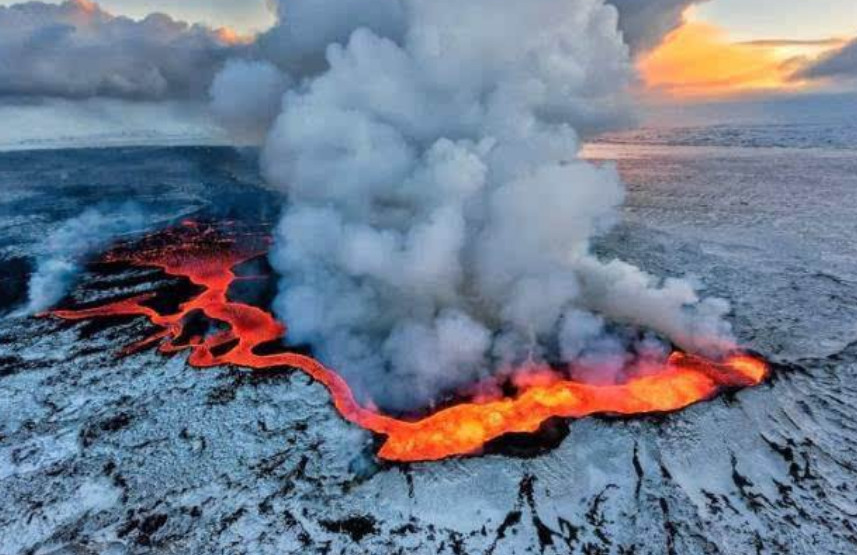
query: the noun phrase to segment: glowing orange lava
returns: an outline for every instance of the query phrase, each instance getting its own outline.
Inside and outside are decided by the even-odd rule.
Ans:
[[[175,314],[163,314],[146,305],[157,296],[151,293],[80,310],[55,310],[51,315],[68,321],[120,316],[144,316],[161,330],[124,350],[128,353],[157,345],[161,354],[190,351],[189,364],[199,368],[232,365],[260,370],[287,367],[301,370],[328,388],[335,406],[345,419],[367,430],[386,437],[378,455],[385,460],[405,462],[428,461],[478,453],[487,442],[511,433],[534,433],[550,418],[579,418],[596,414],[630,415],[675,411],[712,397],[724,389],[759,385],[768,375],[767,363],[754,357],[739,353],[720,363],[681,353],[674,353],[659,372],[629,379],[626,383],[606,386],[570,381],[547,367],[520,368],[517,373],[540,378],[522,381],[515,397],[459,404],[414,421],[394,418],[360,405],[342,377],[313,358],[295,353],[257,354],[260,346],[283,339],[287,330],[268,311],[228,299],[227,291],[237,278],[234,268],[264,254],[266,246],[263,236],[221,234],[213,228],[189,222],[176,230],[151,236],[132,248],[118,248],[106,256],[105,260],[161,269],[169,275],[187,278],[202,291],[183,303]],[[197,311],[227,328],[207,337],[186,337],[188,315]]]

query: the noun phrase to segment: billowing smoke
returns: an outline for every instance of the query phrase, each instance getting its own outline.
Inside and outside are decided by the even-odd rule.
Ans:
[[[260,37],[257,42],[264,55],[289,72],[307,74],[324,70],[326,66],[325,51],[330,44],[345,43],[355,29],[365,28],[380,36],[396,40],[404,36],[406,25],[405,0],[269,0],[269,5],[275,10],[279,23]]]
[[[811,63],[797,72],[795,77],[801,79],[834,79],[847,81],[852,80],[857,80],[857,38],[841,48],[830,53]]]
[[[663,358],[666,347],[648,329],[690,350],[715,352],[732,348],[724,301],[702,300],[688,281],[658,279],[620,261],[601,261],[590,252],[591,240],[614,225],[624,192],[615,168],[589,164],[578,157],[581,138],[624,121],[630,108],[626,92],[633,73],[629,49],[618,26],[618,11],[599,0],[315,0],[280,1],[281,22],[263,41],[271,62],[290,76],[269,81],[295,83],[282,98],[282,111],[270,128],[262,157],[267,180],[289,192],[271,260],[283,277],[275,309],[289,327],[290,340],[314,344],[321,359],[346,376],[358,391],[389,408],[408,409],[434,400],[441,392],[531,359],[571,362],[578,374],[609,381],[632,359]],[[252,82],[270,79],[271,67],[246,64]],[[241,97],[241,87],[227,93],[223,76],[214,98]],[[254,95],[246,103],[230,99],[235,114],[256,104]]]
[[[0,96],[46,96],[72,98],[109,97],[134,99],[201,98],[225,59],[235,53],[232,37],[225,30],[215,31],[200,25],[191,26],[162,14],[153,14],[140,21],[110,15],[88,0],[69,0],[59,5],[31,2],[0,8]]]
[[[146,228],[146,219],[141,209],[132,203],[115,208],[88,209],[78,216],[68,220],[49,235],[41,247],[36,270],[30,279],[28,304],[19,314],[33,315],[52,307],[65,296],[79,274],[82,264],[87,256],[99,251],[119,235],[142,230]]]

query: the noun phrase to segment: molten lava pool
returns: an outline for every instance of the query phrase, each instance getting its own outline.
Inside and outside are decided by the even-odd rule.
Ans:
[[[264,309],[231,300],[227,294],[231,285],[239,278],[234,271],[238,266],[265,254],[268,240],[261,234],[224,232],[212,226],[188,222],[180,227],[152,235],[133,245],[119,246],[105,256],[104,261],[160,269],[170,276],[187,278],[197,289],[174,313],[165,314],[151,307],[158,294],[150,293],[80,310],[55,310],[49,315],[66,320],[81,320],[120,316],[143,316],[160,330],[124,349],[125,354],[156,346],[163,355],[189,350],[189,364],[198,368],[232,365],[257,370],[292,368],[303,371],[328,389],[335,407],[346,420],[385,438],[377,456],[385,460],[404,462],[430,461],[478,453],[488,442],[512,433],[535,433],[551,418],[579,418],[597,414],[632,415],[675,411],[712,397],[724,390],[759,385],[770,373],[766,362],[741,352],[717,362],[676,351],[661,368],[614,385],[595,385],[572,381],[548,367],[524,367],[514,373],[519,376],[535,376],[539,379],[525,379],[512,397],[464,402],[415,420],[398,419],[358,404],[348,382],[312,357],[290,352],[260,354],[261,347],[277,343],[286,335],[288,329]],[[199,313],[225,327],[209,336],[192,335],[187,325],[191,315]]]

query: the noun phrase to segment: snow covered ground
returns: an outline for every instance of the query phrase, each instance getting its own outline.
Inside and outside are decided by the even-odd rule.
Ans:
[[[498,455],[405,466],[382,465],[372,459],[372,438],[338,418],[323,388],[299,374],[255,375],[231,369],[199,371],[149,352],[117,360],[115,350],[143,332],[145,323],[73,324],[10,317],[0,320],[0,554],[59,553],[538,553],[635,554],[854,553],[857,548],[857,400],[857,156],[847,150],[613,144],[590,148],[592,158],[616,158],[630,188],[624,223],[597,245],[603,256],[619,256],[660,275],[694,275],[734,305],[734,324],[742,342],[780,363],[771,383],[667,416],[625,420],[591,419],[574,422],[560,447],[531,459]],[[274,219],[277,200],[260,188],[252,158],[223,149],[129,149],[0,154],[0,253],[5,311],[23,300],[26,273],[43,234],[84,205],[134,196],[161,220],[202,208],[217,217]],[[133,286],[135,275],[90,272],[73,292],[78,301]]]
[[[173,101],[163,102],[131,102],[113,99],[68,100],[56,99],[0,101],[0,151],[18,151],[68,148],[183,145],[225,145],[231,142],[226,134],[214,124],[205,106],[198,103]]]

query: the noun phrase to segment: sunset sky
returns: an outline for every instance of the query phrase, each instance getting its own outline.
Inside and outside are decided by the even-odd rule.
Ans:
[[[840,50],[857,35],[857,2],[850,0],[825,0],[821,2],[808,2],[800,0],[713,0],[708,3],[689,9],[686,14],[686,24],[667,37],[662,45],[638,63],[648,89],[682,99],[702,99],[762,92],[784,92],[832,89],[835,85],[827,80],[811,81],[794,76],[806,62]]]

